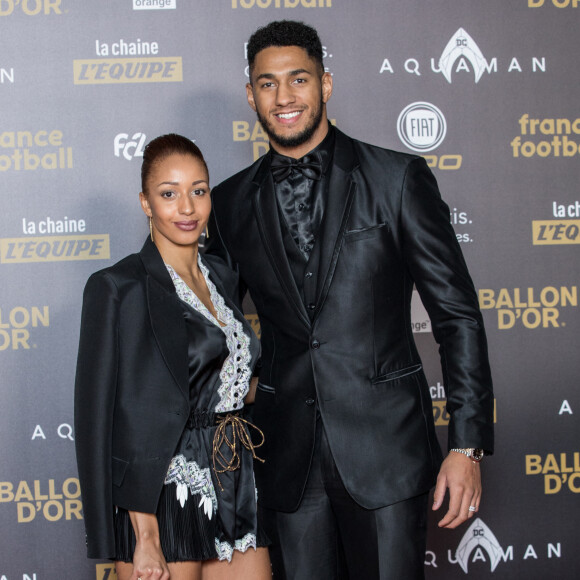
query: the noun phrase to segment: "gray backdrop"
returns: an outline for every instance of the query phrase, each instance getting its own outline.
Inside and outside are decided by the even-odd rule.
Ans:
[[[72,0],[0,0],[0,443],[0,580],[113,579],[112,565],[87,560],[73,445],[73,385],[82,289],[89,274],[140,248],[148,231],[138,200],[142,145],[161,133],[179,132],[195,140],[207,157],[213,185],[245,166],[267,150],[266,140],[245,100],[245,41],[258,26],[279,18],[302,19],[319,29],[335,85],[328,114],[345,133],[377,145],[425,155],[434,169],[479,293],[487,327],[496,392],[497,454],[483,463],[484,494],[478,518],[454,531],[437,531],[435,515],[430,521],[426,570],[429,579],[480,578],[576,579],[579,573],[578,526],[580,495],[578,257],[580,226],[578,0],[204,0],[129,0],[81,2]],[[445,396],[436,348],[424,310],[416,300],[412,317],[432,390],[437,427],[444,446],[446,437]]]

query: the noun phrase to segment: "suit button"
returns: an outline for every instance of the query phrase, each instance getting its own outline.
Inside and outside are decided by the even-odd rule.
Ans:
[[[311,346],[313,349],[317,349],[320,348],[320,342],[316,339],[311,342]]]
[[[311,398],[307,399],[306,399],[305,403],[310,406],[314,404],[315,402],[315,400]]]
[[[308,272],[305,274],[305,278],[309,279],[310,278],[314,275],[313,274],[312,272]]]
[[[308,303],[308,309],[310,310],[314,310],[316,306],[315,305],[314,303],[310,303],[309,305]]]

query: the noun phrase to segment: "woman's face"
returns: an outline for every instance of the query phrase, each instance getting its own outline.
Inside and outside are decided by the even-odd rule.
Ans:
[[[153,165],[146,183],[146,191],[140,194],[141,205],[146,215],[152,218],[153,238],[157,246],[170,250],[172,246],[186,246],[197,245],[200,236],[206,227],[211,208],[209,181],[208,173],[202,161],[190,155],[175,153],[157,162]]]

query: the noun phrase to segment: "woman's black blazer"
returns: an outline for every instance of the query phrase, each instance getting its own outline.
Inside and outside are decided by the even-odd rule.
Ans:
[[[88,558],[110,558],[114,556],[113,506],[148,513],[155,513],[168,466],[189,417],[188,347],[183,307],[157,248],[148,238],[142,250],[91,276],[85,286],[75,388],[75,434],[77,459],[87,537]],[[237,275],[215,256],[203,260],[210,272],[210,277],[228,304],[244,323],[246,332],[253,332],[230,297],[238,296]],[[252,366],[258,355],[257,341],[253,341]]]

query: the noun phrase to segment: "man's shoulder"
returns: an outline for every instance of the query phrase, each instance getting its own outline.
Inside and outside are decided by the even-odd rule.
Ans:
[[[388,162],[400,165],[407,165],[417,160],[423,159],[421,156],[387,148],[359,140],[355,138],[346,135],[342,133],[343,136],[351,142],[361,161],[370,160],[378,160],[382,162]]]
[[[430,173],[424,158],[414,154],[406,153],[368,143],[346,135],[337,130],[337,135],[335,151],[335,163],[348,173],[352,172],[352,176],[355,181],[361,180],[368,183],[371,188],[380,191],[387,187],[396,187],[405,180],[409,172]]]
[[[240,187],[247,186],[255,177],[264,159],[264,156],[262,156],[249,166],[245,168],[226,179],[212,189],[213,194],[221,192],[239,192]]]

